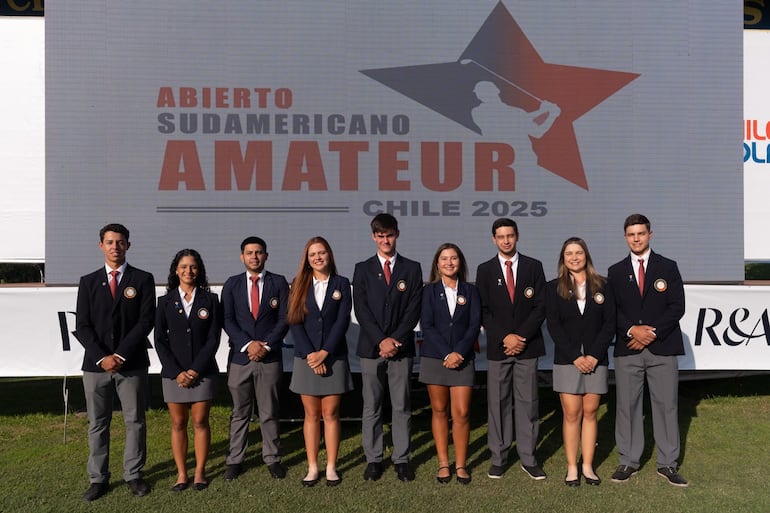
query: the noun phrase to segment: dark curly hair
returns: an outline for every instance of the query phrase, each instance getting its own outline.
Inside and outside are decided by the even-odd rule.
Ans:
[[[177,268],[181,259],[186,256],[190,256],[193,257],[198,267],[198,272],[196,282],[196,287],[209,291],[210,290],[208,280],[204,263],[199,253],[193,249],[182,249],[176,253],[171,263],[166,289],[169,291],[176,289],[179,285],[180,281],[176,273]]]

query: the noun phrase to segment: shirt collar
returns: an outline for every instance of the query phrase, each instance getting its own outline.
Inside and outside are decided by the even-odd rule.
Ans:
[[[390,260],[391,271],[392,270],[396,262],[398,255],[396,252],[393,256],[394,257],[386,258],[377,253],[377,257],[382,267],[384,268],[385,262],[386,260]]]
[[[651,254],[651,249],[648,248],[648,249],[644,254],[639,256],[633,253],[629,253],[632,264],[637,265],[640,258],[644,259],[644,261],[645,267],[649,262],[649,258]]]
[[[124,275],[126,267],[127,267],[127,262],[124,262],[120,267],[116,269],[119,273],[119,277],[121,277]],[[105,269],[107,274],[109,275],[113,270],[109,265],[105,263]]]
[[[511,261],[513,266],[517,265],[519,259],[519,255],[518,250],[514,255],[514,256],[509,259]],[[505,262],[508,261],[508,260],[498,253],[498,259],[500,263],[501,267],[505,268]]]

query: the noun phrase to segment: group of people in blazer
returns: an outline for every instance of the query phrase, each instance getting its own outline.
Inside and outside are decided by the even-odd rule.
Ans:
[[[89,487],[82,499],[92,502],[109,491],[109,444],[113,394],[119,396],[127,431],[123,476],[133,496],[144,496],[151,490],[142,473],[146,457],[145,416],[149,334],[155,328],[155,346],[162,365],[162,385],[171,420],[171,447],[177,470],[173,491],[207,489],[206,466],[211,438],[209,415],[220,371],[214,358],[223,328],[229,337],[227,383],[233,402],[224,480],[233,481],[243,472],[252,409],[255,404],[262,437],[262,457],[272,478],[281,479],[287,475],[280,454],[279,391],[283,376],[282,341],[290,330],[294,341],[294,368],[289,389],[300,395],[305,413],[303,432],[308,463],[302,486],[313,487],[322,479],[319,461],[322,428],[327,459],[323,476],[327,486],[339,486],[343,477],[336,467],[340,438],[339,410],[342,395],[353,389],[345,337],[354,307],[360,329],[356,349],[362,372],[362,442],[366,463],[363,479],[378,481],[384,472],[383,408],[389,396],[391,408],[392,462],[397,478],[405,482],[416,479],[411,464],[411,384],[417,322],[422,331],[419,380],[426,385],[432,409],[431,425],[438,458],[437,482],[471,483],[467,462],[471,398],[475,380],[474,358],[482,325],[487,339],[488,444],[491,456],[488,478],[501,479],[509,466],[514,436],[521,469],[533,480],[547,479],[535,455],[539,425],[537,362],[545,354],[542,327],[545,320],[555,346],[553,380],[564,410],[563,432],[567,466],[564,482],[569,486],[601,484],[592,464],[600,396],[607,392],[608,349],[613,339],[617,396],[616,442],[621,461],[611,480],[622,483],[638,472],[643,448],[642,399],[646,375],[652,401],[658,473],[674,486],[688,486],[678,471],[677,355],[684,353],[679,321],[684,312],[684,290],[676,263],[650,251],[650,220],[638,213],[627,218],[623,229],[631,254],[610,268],[606,279],[595,271],[586,243],[577,237],[563,242],[556,279],[547,284],[541,262],[517,252],[518,227],[512,219],[500,218],[491,227],[497,255],[478,266],[475,284],[469,283],[466,259],[457,244],[445,243],[436,250],[426,286],[420,264],[397,253],[398,222],[391,214],[376,214],[370,224],[376,255],[355,265],[352,282],[337,273],[332,248],[322,236],[307,241],[291,288],[283,276],[266,271],[267,243],[259,237],[247,237],[240,246],[240,259],[246,270],[226,280],[219,298],[209,290],[204,261],[195,249],[179,250],[170,266],[166,295],[155,301],[153,275],[126,264],[130,232],[121,224],[109,224],[101,229],[99,246],[105,257],[105,266],[81,278],[78,290],[76,335],[85,349],[83,368],[89,423]],[[187,472],[188,424],[192,416],[195,465],[192,481]],[[450,464],[449,433],[454,443],[454,464]]]

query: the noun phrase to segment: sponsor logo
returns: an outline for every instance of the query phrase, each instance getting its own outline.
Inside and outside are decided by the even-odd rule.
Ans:
[[[770,346],[770,317],[766,308],[758,312],[744,307],[740,307],[730,311],[723,311],[717,308],[700,308],[698,312],[697,325],[694,346],[697,347],[709,342],[715,346],[733,346],[748,345],[753,339],[758,339],[758,343]]]

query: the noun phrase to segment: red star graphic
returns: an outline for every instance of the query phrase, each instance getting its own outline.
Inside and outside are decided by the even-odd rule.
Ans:
[[[540,166],[586,190],[588,186],[573,125],[575,121],[640,75],[632,73],[545,63],[522,30],[502,3],[498,3],[457,61],[411,66],[365,70],[361,72],[452,120],[480,134],[481,131],[471,117],[471,110],[480,103],[472,90],[478,81],[493,81],[499,88],[502,101],[530,112],[539,108],[543,99],[560,106],[561,113],[549,130],[539,139],[531,139]]]
[[[461,56],[461,62],[474,61],[515,85],[501,89],[503,101],[531,112],[539,107],[542,98],[560,106],[561,114],[548,132],[541,139],[533,139],[533,147],[538,157],[539,165],[587,190],[588,186],[573,126],[573,122],[640,75],[639,74],[545,63],[517,23],[502,3],[499,2]]]

